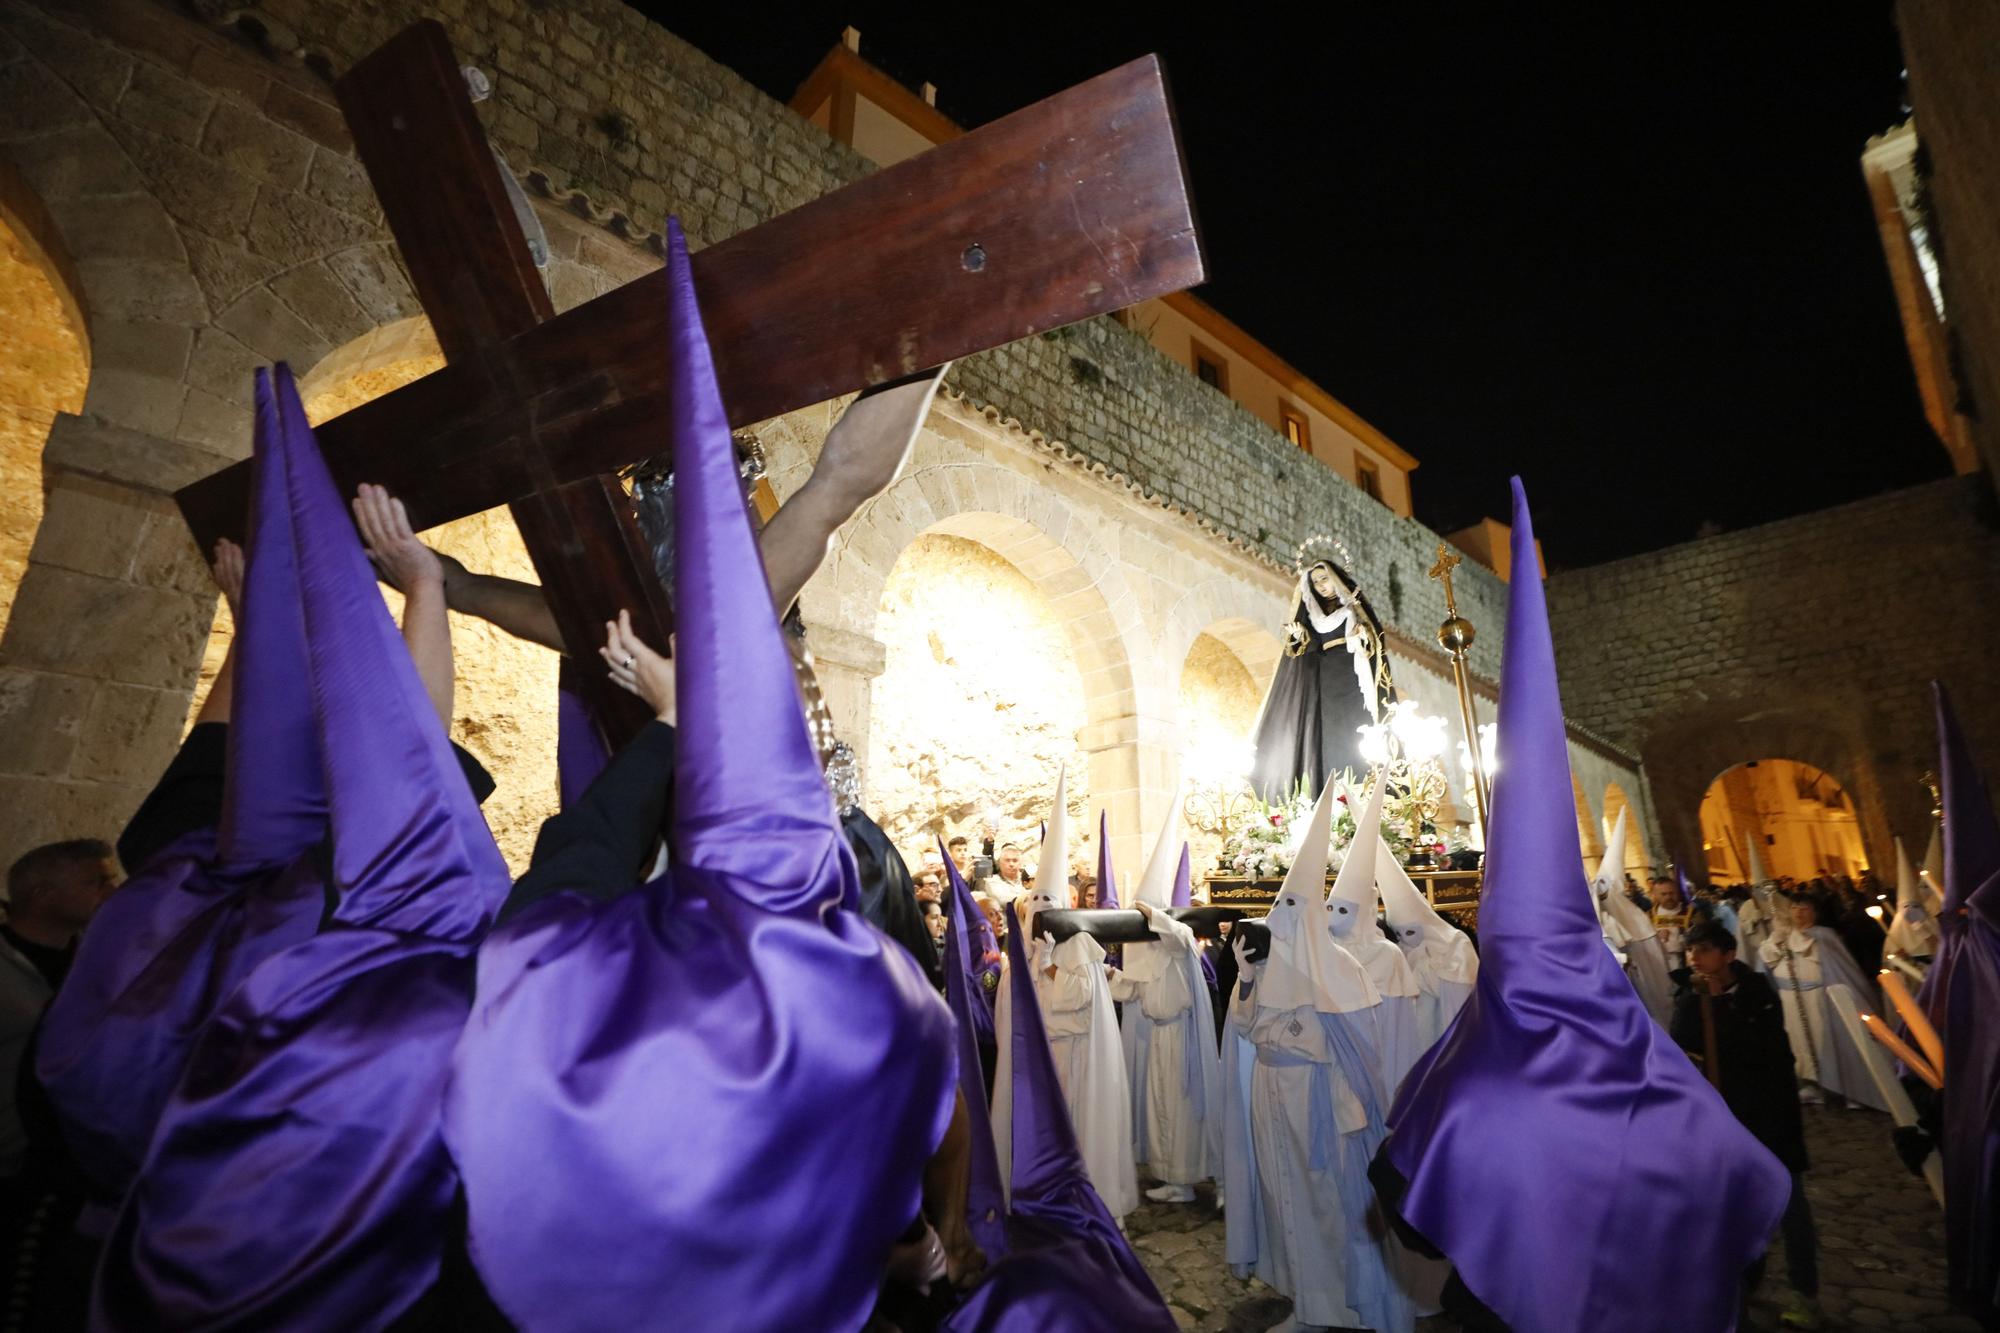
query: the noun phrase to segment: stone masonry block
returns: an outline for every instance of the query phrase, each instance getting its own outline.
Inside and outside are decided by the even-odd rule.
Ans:
[[[205,600],[31,563],[17,593],[6,639],[6,662],[19,667],[167,689],[185,689],[192,682],[212,620]]]
[[[90,125],[93,120],[89,108],[66,85],[39,62],[29,59],[0,68],[0,141],[44,133],[66,127]]]
[[[98,371],[111,368],[173,380],[179,380],[186,368],[193,339],[193,330],[184,325],[154,322],[132,323],[105,318],[92,321],[90,332],[93,368]]]
[[[187,260],[178,231],[164,209],[148,194],[134,194],[75,202],[62,210],[61,226],[68,255],[73,261],[130,259],[156,261],[183,268]]]
[[[247,408],[254,405],[254,370],[265,360],[229,333],[211,326],[198,330],[186,373],[187,383],[192,387]]]
[[[190,692],[185,688],[165,689],[108,682],[98,688],[71,760],[70,778],[146,786],[157,778],[164,757],[172,752],[188,710]]]
[[[191,145],[198,143],[215,105],[215,95],[202,85],[151,63],[141,62],[135,66],[131,79],[118,106],[119,116],[179,142]]]
[[[164,496],[213,472],[235,459],[224,455],[132,429],[104,419],[66,414],[56,416],[43,451],[44,472],[53,481],[65,472],[106,480]]]
[[[155,195],[176,220],[216,238],[237,235],[248,222],[256,195],[256,181],[233,172],[193,148],[138,127],[118,121],[113,127],[117,139]]]
[[[104,259],[80,261],[76,266],[91,313],[129,322],[163,322],[193,325],[207,322],[208,305],[196,281],[183,264],[156,260]]]
[[[251,431],[251,416],[248,409],[199,389],[189,389],[174,434],[175,439],[224,453],[239,449],[247,452]]]
[[[229,101],[218,106],[208,123],[202,141],[203,151],[221,161],[230,170],[271,185],[289,189],[303,189],[315,150],[312,140],[272,122],[263,115]]]
[[[178,422],[181,403],[186,393],[186,387],[176,379],[109,368],[94,371],[88,384],[84,406],[85,413],[131,432],[170,437]]]
[[[314,263],[293,268],[272,281],[270,289],[286,306],[313,327],[330,346],[341,346],[369,332],[376,324],[324,263]]]
[[[148,786],[29,777],[0,777],[0,857],[8,863],[36,845],[83,836],[114,840],[147,792]],[[169,755],[157,756],[162,767]]]
[[[129,576],[156,499],[120,485],[71,473],[57,475],[48,495],[29,558],[37,564],[112,579],[123,579]]]
[[[284,267],[278,260],[251,254],[238,240],[220,240],[194,229],[186,229],[183,236],[192,272],[213,310],[225,310],[247,291],[266,281]]]
[[[261,188],[245,233],[249,248],[255,253],[292,265],[377,239],[377,229],[364,220],[332,209],[303,195],[267,187]]]
[[[297,366],[311,367],[333,349],[330,343],[267,289],[259,288],[248,292],[217,319],[216,323],[267,362],[287,361]]]
[[[48,207],[59,216],[62,201],[125,193],[134,188],[132,165],[114,138],[99,126],[87,123],[28,138],[16,138],[7,143],[7,156]]]
[[[76,677],[25,671],[0,666],[0,774],[55,776],[66,773],[96,684]],[[0,655],[5,655],[4,641],[0,641]]]
[[[133,63],[130,58],[108,47],[80,29],[44,13],[30,5],[17,3],[0,6],[0,28],[20,42],[67,84],[82,94],[93,106],[105,111],[115,106],[130,77]]]

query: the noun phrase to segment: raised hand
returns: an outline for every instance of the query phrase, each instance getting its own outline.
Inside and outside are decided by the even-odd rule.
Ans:
[[[383,581],[406,595],[418,584],[432,584],[443,590],[446,571],[442,558],[415,537],[404,504],[379,485],[363,484],[359,488],[352,508],[367,554]]]
[[[600,651],[610,670],[611,679],[622,688],[644,700],[653,709],[658,720],[672,726],[677,720],[675,673],[671,656],[662,656],[649,647],[633,629],[628,612],[621,610],[617,621],[606,623],[607,643]],[[670,637],[669,654],[673,651],[673,641]]]
[[[246,573],[245,557],[242,548],[226,537],[216,541],[212,566],[213,576],[230,610],[232,619],[240,621],[242,600]]]

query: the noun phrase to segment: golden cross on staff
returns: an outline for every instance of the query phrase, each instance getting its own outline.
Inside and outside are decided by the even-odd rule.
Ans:
[[[1436,562],[1428,572],[1430,578],[1441,580],[1444,585],[1448,614],[1452,619],[1458,616],[1451,574],[1464,558],[1451,550],[1445,542],[1439,541]]]
[[[1443,582],[1447,604],[1447,617],[1437,632],[1438,641],[1450,655],[1473,778],[1472,787],[1483,838],[1488,829],[1488,805],[1490,793],[1484,767],[1476,714],[1471,691],[1466,651],[1474,641],[1475,629],[1457,610],[1452,579],[1453,570],[1462,562],[1463,557],[1441,540],[1438,545],[1436,562],[1429,572],[1429,577]]]

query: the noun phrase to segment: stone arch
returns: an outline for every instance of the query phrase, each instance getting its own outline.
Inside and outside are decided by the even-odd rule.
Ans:
[[[827,564],[802,596],[802,610],[821,656],[819,635],[827,631],[871,644],[878,674],[881,648],[874,634],[885,583],[903,549],[923,533],[936,532],[971,540],[994,550],[1022,573],[1054,608],[1083,679],[1087,720],[1078,741],[1089,757],[1092,798],[1111,812],[1115,854],[1129,863],[1144,855],[1144,830],[1158,827],[1170,782],[1172,705],[1149,661],[1152,638],[1141,619],[1139,602],[1122,569],[1086,522],[1049,488],[1003,466],[966,454],[962,460],[927,459],[921,455],[898,481],[868,505],[837,535]],[[864,697],[839,721],[848,736],[867,735],[867,703]]]
[[[1233,579],[1218,577],[1205,579],[1186,590],[1165,613],[1158,632],[1157,659],[1176,673],[1199,635],[1207,633],[1225,642],[1262,690],[1267,690],[1284,645],[1267,626],[1281,623],[1286,609],[1284,593]]]
[[[1670,850],[1685,866],[1706,869],[1699,811],[1711,783],[1728,770],[1749,760],[1782,757],[1819,768],[1840,784],[1855,807],[1864,848],[1871,865],[1886,865],[1893,831],[1926,829],[1929,807],[1927,794],[1914,782],[1906,791],[1885,787],[1869,741],[1878,723],[1866,710],[1826,705],[1809,698],[1720,701],[1683,711],[1653,729],[1644,746],[1657,815]],[[1913,739],[1921,747],[1929,737]]]
[[[74,268],[41,201],[4,157],[0,157],[0,626],[4,626],[27,565],[30,548],[44,513],[43,450],[56,417],[81,410],[90,370],[91,347]]]
[[[1832,871],[1858,872],[1859,863],[1873,863],[1858,841],[1858,812],[1844,783],[1831,771],[1781,755],[1767,755],[1731,766],[1716,776],[1705,791],[1699,817],[1705,839],[1721,838],[1720,855],[1711,857],[1725,875],[1745,880],[1751,877],[1744,842],[1757,842],[1762,864],[1771,874],[1806,879]],[[1764,805],[1764,799],[1776,799],[1776,806]]]

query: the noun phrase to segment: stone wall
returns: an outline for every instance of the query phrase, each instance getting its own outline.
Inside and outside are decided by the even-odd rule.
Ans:
[[[1963,401],[1956,406],[1969,418],[1990,475],[2000,475],[2000,230],[2000,99],[1995,96],[1996,52],[2000,52],[2000,7],[1982,0],[1899,0],[1896,11],[1920,141],[1931,165],[1926,188],[1949,325],[1952,367]]]
[[[2000,698],[1990,685],[2000,628],[1988,611],[2000,594],[2000,535],[1991,488],[1981,476],[1947,480],[1551,578],[1549,597],[1566,708],[1573,718],[1643,757],[1666,842],[1692,866],[1702,865],[1698,807],[1710,782],[1735,763],[1762,758],[1795,759],[1830,772],[1854,799],[1871,863],[1891,866],[1890,837],[1925,846],[1929,800],[1918,779],[1938,761],[1928,682],[1935,677],[1948,685],[1979,757],[2000,765]]]

